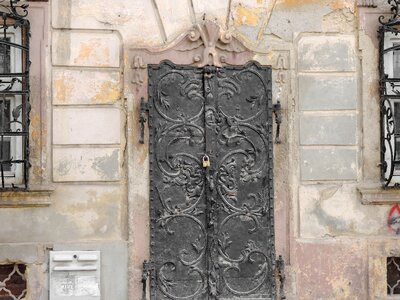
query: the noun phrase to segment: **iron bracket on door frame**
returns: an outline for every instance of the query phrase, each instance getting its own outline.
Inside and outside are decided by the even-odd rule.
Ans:
[[[140,109],[140,115],[139,119],[140,127],[140,133],[139,142],[140,144],[144,144],[144,127],[147,120],[146,117],[146,113],[150,112],[149,111],[149,107],[148,102],[145,101],[143,96],[142,98],[141,96]]]
[[[279,291],[279,295],[280,299],[286,299],[286,296],[284,291],[285,277],[285,263],[283,258],[282,257],[280,254],[278,260],[276,260],[276,266],[277,274],[280,284]]]
[[[273,112],[275,116],[275,121],[277,125],[276,132],[275,140],[275,144],[279,144],[281,143],[280,136],[280,125],[282,122],[282,116],[281,105],[280,101],[277,101],[277,103],[273,105]]]
[[[151,273],[154,269],[154,266],[152,262],[150,261],[144,260],[143,264],[142,277],[141,281],[142,283],[142,296],[141,300],[146,300],[147,281]]]

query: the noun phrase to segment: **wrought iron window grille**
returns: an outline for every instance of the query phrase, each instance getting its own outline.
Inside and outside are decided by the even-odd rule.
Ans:
[[[28,10],[27,12],[28,5],[20,2],[20,0],[0,0],[0,191],[8,190],[25,189],[28,187],[29,156],[29,125],[30,121],[29,117],[30,107],[29,96],[30,92],[29,79],[29,69],[30,65],[29,56],[30,22],[27,20]]]
[[[27,283],[25,273],[26,269],[26,265],[22,264],[9,264],[5,265],[0,265],[0,299],[15,300],[19,300],[24,299],[27,293]]]
[[[387,0],[391,7],[392,16],[386,20],[384,16],[379,17],[380,26],[378,31],[379,45],[379,81],[380,101],[381,123],[381,177],[385,187],[400,187],[400,35],[399,0]]]
[[[387,257],[387,295],[393,296],[394,295],[400,295],[400,257]]]

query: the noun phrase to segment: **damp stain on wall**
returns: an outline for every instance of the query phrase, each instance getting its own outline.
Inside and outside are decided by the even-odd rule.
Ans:
[[[101,174],[104,179],[112,179],[118,177],[119,167],[118,163],[119,161],[119,152],[118,150],[114,150],[110,156],[105,156],[96,158],[93,162],[92,167],[93,169],[97,170]]]

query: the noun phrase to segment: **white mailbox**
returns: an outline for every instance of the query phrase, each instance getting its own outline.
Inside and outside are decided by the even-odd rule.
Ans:
[[[100,300],[100,251],[50,251],[50,300]]]

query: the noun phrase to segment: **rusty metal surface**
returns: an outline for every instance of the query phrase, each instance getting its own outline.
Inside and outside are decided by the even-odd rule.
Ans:
[[[271,69],[252,62],[241,67],[203,67],[178,66],[168,62],[164,62],[159,65],[149,65],[150,186],[151,202],[151,260],[154,271],[151,275],[151,299],[166,299],[273,298],[275,293],[275,270],[272,169],[272,131]]]

